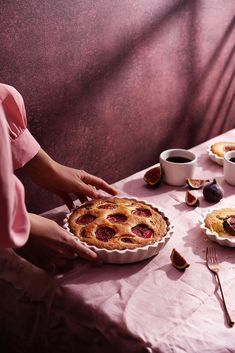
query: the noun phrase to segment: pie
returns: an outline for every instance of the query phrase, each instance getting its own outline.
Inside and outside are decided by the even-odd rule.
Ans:
[[[218,143],[214,143],[211,147],[211,151],[216,155],[220,157],[224,157],[224,154],[229,151],[235,150],[235,142],[216,142]]]
[[[235,217],[235,208],[222,208],[224,209],[220,209],[212,211],[211,213],[207,215],[204,221],[206,227],[212,232],[214,232],[221,236],[228,234],[227,230],[224,228],[225,222],[226,221],[231,217]]]
[[[89,245],[93,245],[99,248],[112,250],[115,249],[121,250],[126,249],[133,249],[154,243],[160,240],[167,234],[169,226],[169,220],[161,211],[144,202],[125,198],[108,198],[96,199],[87,202],[74,210],[67,218],[67,222],[70,232],[80,239],[79,240]]]

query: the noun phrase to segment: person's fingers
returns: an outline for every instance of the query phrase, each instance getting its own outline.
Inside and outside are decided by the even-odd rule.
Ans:
[[[88,201],[88,197],[87,199],[86,195],[80,193],[76,193],[76,194],[78,198],[82,204],[87,201]]]
[[[69,194],[63,193],[59,193],[59,195],[62,199],[66,205],[69,209],[70,210],[74,208],[74,204],[72,199]]]
[[[96,187],[97,188],[101,189],[106,192],[114,196],[118,194],[118,190],[113,187],[106,182],[102,179],[100,178],[83,171],[82,176],[81,178],[84,183],[89,184]],[[93,188],[93,193],[91,188],[88,189],[90,190],[88,191],[94,195],[100,195],[95,197],[100,197],[101,195],[94,189]],[[87,186],[89,187],[89,185]]]
[[[87,247],[85,245],[81,244],[76,240],[74,238],[74,242],[73,245],[71,244],[73,251],[80,257],[89,261],[97,263],[101,263],[102,261],[98,255],[98,254],[91,250]]]
[[[77,194],[79,198],[82,203],[86,201],[83,201],[83,198],[80,198],[81,195],[85,195],[90,198],[92,199],[103,198],[104,196],[104,195],[96,190],[96,188],[83,182],[79,185],[80,187],[80,191],[81,189],[82,193],[77,193],[76,196]],[[87,199],[86,200],[87,202]]]

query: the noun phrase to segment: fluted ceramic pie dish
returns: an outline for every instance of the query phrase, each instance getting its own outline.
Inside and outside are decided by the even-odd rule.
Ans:
[[[223,162],[224,158],[219,156],[214,153],[213,153],[211,149],[212,145],[210,145],[209,147],[208,145],[207,151],[209,158],[214,162],[221,166],[223,166]]]
[[[224,233],[219,233],[214,230],[211,230],[206,223],[206,220],[207,216],[211,215],[212,213],[213,212],[218,210],[212,210],[214,211],[209,211],[205,213],[199,218],[200,226],[200,227],[204,232],[209,239],[219,244],[219,245],[231,247],[235,247],[235,236],[232,235],[224,231]]]
[[[151,203],[133,198],[115,198],[108,198],[100,199],[100,203],[96,204],[95,211],[92,203],[95,199],[87,202],[69,212],[64,220],[64,227],[71,235],[76,236],[76,221],[78,224],[78,231],[82,234],[81,238],[77,237],[77,240],[98,254],[104,263],[124,264],[137,262],[151,257],[157,255],[169,240],[173,233],[173,228],[168,218],[161,210]],[[160,238],[156,237],[156,240],[152,238],[153,243],[145,244],[148,240],[151,241],[150,237],[152,228],[155,233],[155,229],[151,224],[152,220],[149,214],[149,210],[157,213],[161,219],[165,222],[164,234]],[[134,247],[121,249],[119,243],[112,245],[112,239],[109,243],[114,247],[116,246],[120,248],[109,248],[108,240],[112,238],[112,234],[110,235],[112,228],[116,229],[117,237],[121,238],[121,245],[123,240],[127,247]],[[89,244],[89,235],[86,240],[86,237],[82,235],[86,232],[96,234],[95,244]],[[130,209],[127,213],[119,204],[123,199]],[[116,201],[119,200],[117,208],[113,210]],[[88,221],[87,228],[82,226]],[[102,248],[102,243],[99,239],[105,240]],[[103,235],[99,230],[104,230]],[[136,240],[140,244],[135,244]],[[95,220],[93,222],[92,216]],[[127,233],[126,229],[129,229]]]

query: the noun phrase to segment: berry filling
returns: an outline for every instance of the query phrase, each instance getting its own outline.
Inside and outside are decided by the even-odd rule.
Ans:
[[[110,240],[115,234],[116,233],[115,230],[109,227],[105,226],[102,226],[98,228],[95,233],[98,240],[106,242]]]
[[[133,209],[132,214],[134,214],[138,216],[146,217],[150,217],[151,215],[151,214],[150,210],[142,208],[138,208],[134,210]]]
[[[112,214],[114,215],[109,215],[107,218],[110,222],[115,223],[122,223],[126,221],[127,219],[127,217],[125,215],[121,214]]]
[[[148,238],[152,237],[154,233],[152,229],[148,228],[149,227],[144,224],[140,224],[136,225],[136,226],[132,228],[132,232],[136,235],[143,238]]]
[[[85,225],[94,221],[97,217],[91,214],[85,214],[76,219],[76,222],[77,224],[81,224]]]
[[[106,204],[102,204],[97,207],[100,209],[114,209],[118,206],[112,203],[104,203]]]

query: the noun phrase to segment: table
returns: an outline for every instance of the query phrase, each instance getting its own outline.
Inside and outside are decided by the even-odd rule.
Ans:
[[[211,178],[215,177],[224,190],[225,197],[218,204],[210,204],[203,199],[201,190],[197,191],[201,201],[200,208],[191,208],[184,203],[185,188],[162,185],[157,189],[147,188],[142,179],[146,169],[114,184],[120,191],[121,196],[134,197],[154,203],[166,213],[174,227],[174,235],[156,257],[135,264],[121,265],[104,264],[96,266],[81,260],[73,269],[65,274],[57,276],[49,275],[20,258],[10,250],[1,251],[0,264],[0,331],[3,337],[8,338],[8,352],[73,352],[106,353],[117,352],[142,353],[146,352],[165,353],[194,353],[211,352],[216,353],[235,352],[235,325],[232,329],[227,325],[219,290],[213,275],[205,265],[205,249],[212,244],[199,227],[199,216],[208,209],[213,209],[225,206],[235,206],[235,188],[227,184],[223,179],[223,168],[210,160],[206,151],[207,146],[212,142],[224,140],[235,140],[235,128],[202,144],[191,149],[199,157],[195,177]],[[235,320],[235,249],[223,247],[213,242],[217,249],[221,268],[220,274],[225,297],[231,315]],[[174,247],[190,262],[190,267],[184,272],[180,272],[171,265],[170,254]],[[66,210],[64,206],[50,211],[44,215],[62,222]]]

